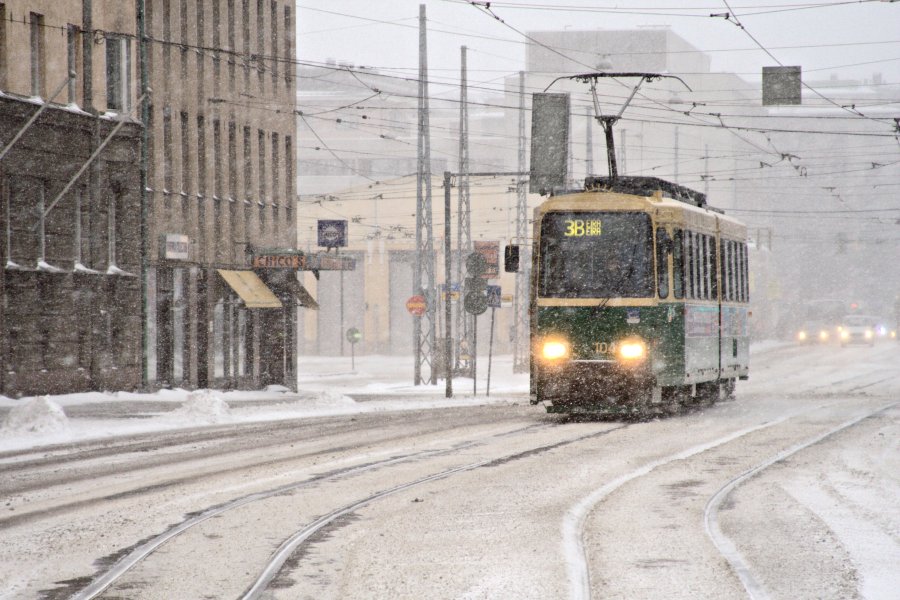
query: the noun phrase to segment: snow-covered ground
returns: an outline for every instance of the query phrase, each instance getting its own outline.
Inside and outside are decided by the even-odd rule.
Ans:
[[[299,360],[298,393],[277,385],[257,391],[239,391],[166,389],[154,393],[96,392],[11,399],[0,395],[0,414],[7,413],[0,421],[0,452],[83,440],[228,423],[268,421],[382,411],[393,411],[527,401],[528,373],[513,373],[511,356],[494,357],[491,367],[490,396],[486,396],[488,359],[482,358],[478,365],[477,395],[471,378],[453,378],[453,398],[446,398],[445,380],[439,380],[437,385],[414,385],[412,358],[385,356],[356,357],[352,365],[350,357],[304,357]],[[91,416],[98,410],[87,410],[89,405],[102,405],[104,417]]]

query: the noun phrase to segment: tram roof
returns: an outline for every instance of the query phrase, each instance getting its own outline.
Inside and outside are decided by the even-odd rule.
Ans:
[[[665,197],[680,201],[701,208],[707,208],[711,210],[715,210],[707,205],[706,195],[681,185],[655,177],[629,176],[620,176],[615,178],[605,177],[586,177],[584,191],[605,191],[650,197],[659,191]]]

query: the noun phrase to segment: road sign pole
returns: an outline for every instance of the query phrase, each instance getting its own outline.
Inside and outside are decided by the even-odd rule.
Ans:
[[[491,320],[489,342],[488,368],[487,373],[486,396],[490,397],[490,382],[492,359],[492,352],[494,333],[495,314],[496,308],[492,307],[491,312]]]
[[[473,396],[477,396],[477,339],[477,314],[473,314],[473,346],[470,353],[471,357],[473,384]]]

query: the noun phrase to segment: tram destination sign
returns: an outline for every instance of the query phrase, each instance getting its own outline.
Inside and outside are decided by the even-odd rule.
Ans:
[[[252,261],[252,267],[256,269],[288,269],[302,271],[344,271],[355,270],[356,262],[352,257],[321,253],[311,254],[300,252],[264,252],[254,255]]]

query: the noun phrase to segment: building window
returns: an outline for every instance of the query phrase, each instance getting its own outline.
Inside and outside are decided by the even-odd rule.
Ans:
[[[251,128],[246,125],[243,129],[243,157],[244,161],[243,165],[244,195],[244,226],[245,236],[250,230],[250,224],[252,217],[251,205],[252,191],[252,151]]]
[[[7,83],[7,46],[6,23],[6,17],[7,19],[5,4],[0,3],[0,90],[6,89]]]
[[[222,167],[221,144],[222,141],[220,120],[216,119],[213,124],[213,139],[214,169],[214,182],[213,197],[217,200],[222,197]]]
[[[181,77],[182,81],[186,80],[188,72],[188,26],[188,8],[186,0],[181,0],[180,11],[180,29],[181,51]]]
[[[287,85],[290,85],[292,79],[291,75],[292,71],[290,60],[291,56],[291,42],[293,38],[293,30],[291,10],[290,6],[284,6],[284,26],[283,30],[284,44],[284,48],[283,55],[288,62],[286,64],[284,70],[284,74]]]
[[[237,172],[236,125],[234,122],[229,122],[228,127],[228,169],[229,181],[228,198],[233,201],[237,194],[238,181]]]
[[[285,196],[286,214],[289,224],[292,219],[294,203],[295,202],[293,190],[294,181],[293,168],[293,155],[292,140],[291,136],[285,136]]]
[[[257,38],[256,51],[256,63],[259,87],[261,92],[264,88],[264,78],[265,66],[263,58],[265,51],[264,46],[266,30],[265,29],[264,0],[257,0],[256,19]]]
[[[67,27],[67,59],[68,71],[75,74],[79,71],[78,67],[81,61],[80,29],[75,25],[69,24]],[[77,93],[77,77],[71,77],[68,82],[68,102],[71,104],[78,104]]]
[[[203,83],[205,80],[205,45],[206,41],[205,34],[205,25],[206,21],[205,12],[205,1],[197,2],[196,11],[196,33],[197,57],[196,61],[197,67],[197,85],[198,97],[201,103],[205,102],[206,98],[206,94],[203,87]]]
[[[167,86],[170,77],[171,63],[171,12],[170,0],[163,0],[162,6],[163,20],[163,58],[164,80]]]
[[[40,97],[44,97],[45,92],[46,64],[44,26],[44,16],[36,13],[30,13],[30,46],[31,68],[31,92],[33,96]]]
[[[169,194],[174,189],[173,170],[173,144],[171,116],[170,108],[166,106],[163,110],[163,194]]]
[[[212,5],[212,21],[213,19],[212,30],[213,34],[212,38],[213,54],[214,76],[214,90],[218,93],[220,83],[221,71],[220,59],[221,45],[221,38],[220,31],[221,25],[220,2],[217,0],[213,0]]]
[[[130,109],[130,100],[129,93],[130,87],[131,59],[130,42],[128,38],[115,36],[106,36],[106,74],[107,96],[107,109],[126,112]]]
[[[189,122],[189,116],[185,111],[180,114],[181,142],[181,191],[184,196],[191,192],[192,186],[191,178],[192,174],[191,163]]]
[[[244,163],[243,167],[244,185],[244,197],[245,201],[249,201],[252,197],[252,152],[251,131],[250,127],[245,126],[243,129],[243,153]]]
[[[278,134],[273,132],[271,136],[271,144],[272,150],[271,163],[272,167],[271,171],[272,177],[272,200],[273,204],[278,204],[280,199],[279,192],[279,186],[280,182],[279,173],[280,140]]]
[[[206,166],[206,145],[205,118],[202,116],[197,116],[197,191],[198,197],[204,197],[206,194],[206,177],[207,173]]]
[[[278,6],[276,1],[272,0],[271,4],[270,19],[271,34],[270,37],[270,57],[271,71],[273,86],[277,86],[278,62],[278,41],[279,37],[278,26]]]
[[[249,91],[250,67],[250,5],[249,7],[250,0],[242,0],[242,47],[244,71],[244,91]]]
[[[235,0],[228,0],[227,6],[228,16],[228,46],[229,54],[228,58],[229,80],[229,90],[235,92],[236,66],[236,55],[237,51],[235,26],[236,22],[235,7]]]

